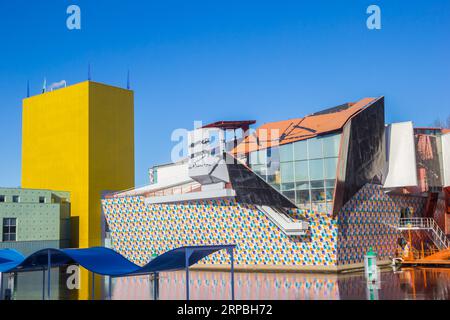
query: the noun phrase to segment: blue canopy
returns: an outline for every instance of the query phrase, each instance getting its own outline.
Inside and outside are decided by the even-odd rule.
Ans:
[[[50,267],[55,267],[74,264],[79,265],[88,270],[96,274],[117,277],[146,274],[165,271],[172,271],[185,269],[188,266],[194,265],[204,258],[218,251],[225,249],[230,250],[234,249],[235,245],[215,245],[211,246],[190,246],[178,248],[167,252],[157,257],[141,268],[113,250],[102,247],[97,247],[86,249],[47,249],[41,250],[25,258],[22,254],[14,250],[0,250],[0,272],[20,272],[42,270],[48,268],[50,262]]]
[[[18,265],[25,260],[25,257],[19,252],[15,250],[11,249],[3,249],[5,250],[0,250],[0,272],[5,272],[10,269],[13,269]]]

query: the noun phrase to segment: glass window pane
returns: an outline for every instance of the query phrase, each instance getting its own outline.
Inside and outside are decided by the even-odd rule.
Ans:
[[[268,151],[264,150],[261,150],[256,152],[256,160],[258,164],[265,164],[266,162],[266,152]]]
[[[250,153],[250,155],[249,160],[250,164],[266,164],[267,160],[266,158],[267,152],[267,150],[260,150],[262,151],[257,151]]]
[[[304,141],[299,141],[295,143],[294,144],[294,160],[306,160],[307,158],[307,140],[302,140]]]
[[[265,171],[265,167],[262,165],[252,165],[251,168],[256,174],[261,174]]]
[[[325,190],[321,189],[312,189],[311,192],[311,197],[313,202],[324,202],[325,200]]]
[[[280,162],[289,162],[293,161],[293,145],[292,143],[281,146],[279,149],[280,151]]]
[[[329,188],[334,188],[336,183],[336,180],[326,180],[325,183],[326,187]]]
[[[258,164],[258,153],[256,152],[251,152],[249,155],[249,164],[252,165]]]
[[[314,189],[323,189],[324,187],[324,182],[323,180],[320,180],[316,181],[311,181],[311,188]]]
[[[305,204],[310,202],[310,195],[309,190],[301,190],[296,192],[297,196],[297,202],[295,203]]]
[[[308,169],[308,161],[299,161],[295,162],[295,180],[298,181],[307,181],[309,180]]]
[[[267,149],[267,155],[268,161],[270,161],[279,162],[280,158],[280,152],[278,147],[275,147]]]
[[[280,184],[270,184],[272,187],[279,191],[280,191]]]
[[[310,188],[310,183],[306,181],[307,182],[297,182],[296,185],[296,189],[299,190],[309,190]]]
[[[338,157],[339,155],[340,141],[341,135],[339,134],[336,134],[328,136],[322,138],[323,146],[324,157]]]
[[[309,168],[310,180],[323,180],[324,178],[324,171],[323,164],[324,166],[323,159],[319,159],[321,160],[313,160],[309,161]]]
[[[286,197],[291,200],[291,201],[295,203],[295,191],[286,191],[282,192],[284,195]]]
[[[293,183],[286,183],[281,185],[281,190],[284,191],[290,191],[295,190],[295,184]]]
[[[314,159],[323,158],[322,147],[322,143],[321,139],[315,138],[314,138],[307,140],[308,142],[308,158],[310,159]]]
[[[326,158],[328,159],[324,159],[325,173],[325,178],[328,179],[334,179],[336,178],[336,174],[337,168],[338,158]]]
[[[282,163],[280,164],[281,170],[281,182],[283,183],[294,182],[294,167],[293,162],[288,162],[290,163]]]
[[[335,189],[327,189],[326,192],[326,199],[327,201],[331,201],[333,200],[334,190]]]
[[[10,234],[10,240],[8,241],[16,241],[16,234]]]
[[[280,171],[278,167],[278,170],[274,171],[273,171],[269,169],[268,173],[266,177],[268,183],[269,182],[271,184],[280,184],[281,181],[280,176]]]
[[[269,148],[271,149],[267,149],[267,181],[270,183],[280,183],[280,170],[279,153],[279,149],[277,148]]]

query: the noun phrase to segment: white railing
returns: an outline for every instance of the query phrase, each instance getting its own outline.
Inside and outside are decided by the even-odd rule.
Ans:
[[[171,186],[173,187],[168,187],[154,191],[151,191],[144,193],[144,196],[148,198],[149,197],[156,197],[167,196],[183,194],[190,193],[201,190],[201,184],[196,182],[191,182],[191,183],[183,185]]]
[[[425,230],[430,231],[432,240],[437,247],[441,250],[445,249],[450,248],[450,242],[442,230],[433,218],[427,218],[416,217],[412,218],[404,218],[400,219],[398,230]]]

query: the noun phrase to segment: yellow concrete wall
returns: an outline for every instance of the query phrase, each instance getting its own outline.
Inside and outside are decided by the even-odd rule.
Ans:
[[[65,190],[71,192],[71,222],[78,234],[72,234],[72,246],[83,248],[101,245],[101,206],[100,201],[102,191],[122,190],[134,187],[134,97],[132,91],[92,82],[85,82],[25,99],[23,103],[22,170],[22,188]],[[81,299],[88,298],[88,281],[90,277],[83,271]]]
[[[92,229],[90,233],[90,246],[97,246],[101,244],[100,231],[101,224],[100,219],[101,207],[100,198],[103,191],[125,190],[134,187],[134,107],[132,91],[112,87],[97,83],[91,83],[89,94],[90,98],[89,145],[89,197],[96,200],[90,202],[89,213],[89,223]]]

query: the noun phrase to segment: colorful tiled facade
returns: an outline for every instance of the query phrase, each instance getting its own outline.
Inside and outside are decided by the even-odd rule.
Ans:
[[[332,266],[336,264],[337,223],[329,214],[309,211],[296,211],[296,217],[306,218],[310,224],[310,230],[305,237],[288,237],[261,212],[254,205],[243,205],[231,200],[205,200],[172,204],[163,204],[146,206],[142,197],[129,197],[104,200],[104,211],[112,233],[114,246],[116,250],[137,264],[145,264],[153,254],[160,254],[174,248],[186,245],[203,245],[233,243],[237,244],[235,259],[238,265],[282,265],[287,266],[296,265]],[[220,252],[204,259],[203,264],[229,264],[229,257],[225,252]]]
[[[388,196],[379,185],[368,184],[357,193],[343,208],[337,218],[333,218],[331,213],[306,210],[298,210],[290,212],[294,218],[305,219],[309,222],[310,228],[306,236],[288,237],[260,211],[255,206],[243,204],[227,199],[194,201],[170,204],[146,205],[143,197],[128,197],[107,199],[103,200],[104,212],[112,233],[114,248],[119,252],[136,263],[142,265],[149,261],[153,254],[160,254],[174,248],[186,245],[203,245],[233,243],[238,244],[235,257],[237,265],[256,266],[315,266],[332,267],[362,263],[366,252],[373,246],[381,260],[388,260],[395,256],[399,234],[394,225],[399,221],[401,209],[407,207],[413,212],[422,210],[425,200],[421,197],[402,196],[398,195]],[[203,260],[201,264],[229,264],[228,255],[222,251]]]
[[[407,208],[413,213],[421,213],[427,199],[423,197],[404,195],[390,195],[384,192],[381,186],[372,184],[367,184],[342,208],[339,214],[338,243],[338,265],[346,265],[360,263],[364,262],[364,256],[372,247],[377,253],[379,260],[390,260],[395,257],[399,239],[401,235],[395,226],[398,225],[402,209]]]

